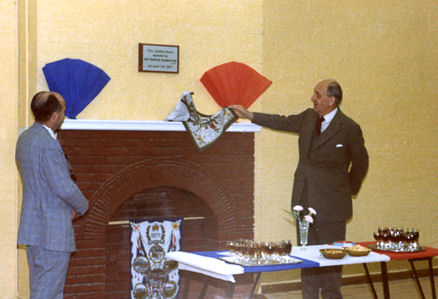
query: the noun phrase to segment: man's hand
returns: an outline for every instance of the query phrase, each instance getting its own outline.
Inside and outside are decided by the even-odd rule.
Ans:
[[[252,120],[253,118],[253,113],[245,109],[243,106],[239,105],[232,105],[228,107],[228,108],[232,109],[235,114],[240,118]]]
[[[74,221],[80,217],[81,215],[75,211],[73,209],[72,212],[72,221]]]

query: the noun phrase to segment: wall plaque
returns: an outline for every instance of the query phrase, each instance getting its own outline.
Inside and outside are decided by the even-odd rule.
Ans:
[[[167,45],[147,44],[139,43],[139,72],[154,72],[175,73],[179,73],[179,46]]]

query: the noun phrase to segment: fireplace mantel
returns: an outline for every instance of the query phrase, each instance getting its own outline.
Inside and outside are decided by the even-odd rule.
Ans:
[[[145,121],[101,120],[81,120],[65,119],[61,129],[68,130],[110,130],[145,131],[184,131],[186,130],[182,122],[156,121]],[[227,132],[259,132],[261,128],[260,126],[250,123],[233,123],[227,130]]]

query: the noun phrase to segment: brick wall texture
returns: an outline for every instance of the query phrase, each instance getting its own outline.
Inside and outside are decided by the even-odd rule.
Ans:
[[[253,238],[254,214],[254,133],[226,133],[214,144],[203,152],[199,152],[186,132],[62,130],[58,137],[68,158],[78,185],[90,202],[90,208],[87,214],[75,222],[76,241],[78,249],[71,258],[65,292],[65,299],[128,298],[130,274],[130,230],[127,224],[108,225],[131,219],[144,219],[184,217],[183,250],[191,251],[225,249],[225,240],[244,238]],[[190,280],[189,298],[195,297],[201,286],[202,277],[184,272],[183,277]],[[252,277],[241,279],[235,290],[235,298],[246,297]],[[208,294],[225,295],[226,284],[216,282],[208,289]]]

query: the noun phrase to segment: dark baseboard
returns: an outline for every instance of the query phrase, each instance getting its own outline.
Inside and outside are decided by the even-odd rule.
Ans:
[[[262,294],[280,293],[283,292],[296,291],[301,289],[301,284],[300,280],[295,282],[290,282],[267,284],[262,284],[261,289]],[[342,285],[367,284],[368,282],[367,278],[365,274],[361,275],[346,277],[342,277]],[[389,272],[388,277],[389,281],[409,279],[413,277],[412,271],[406,270],[408,271],[394,272]],[[429,269],[421,269],[417,271],[418,277],[429,277]],[[381,274],[370,274],[373,283],[382,281]],[[438,268],[434,268],[434,276],[438,275]]]

